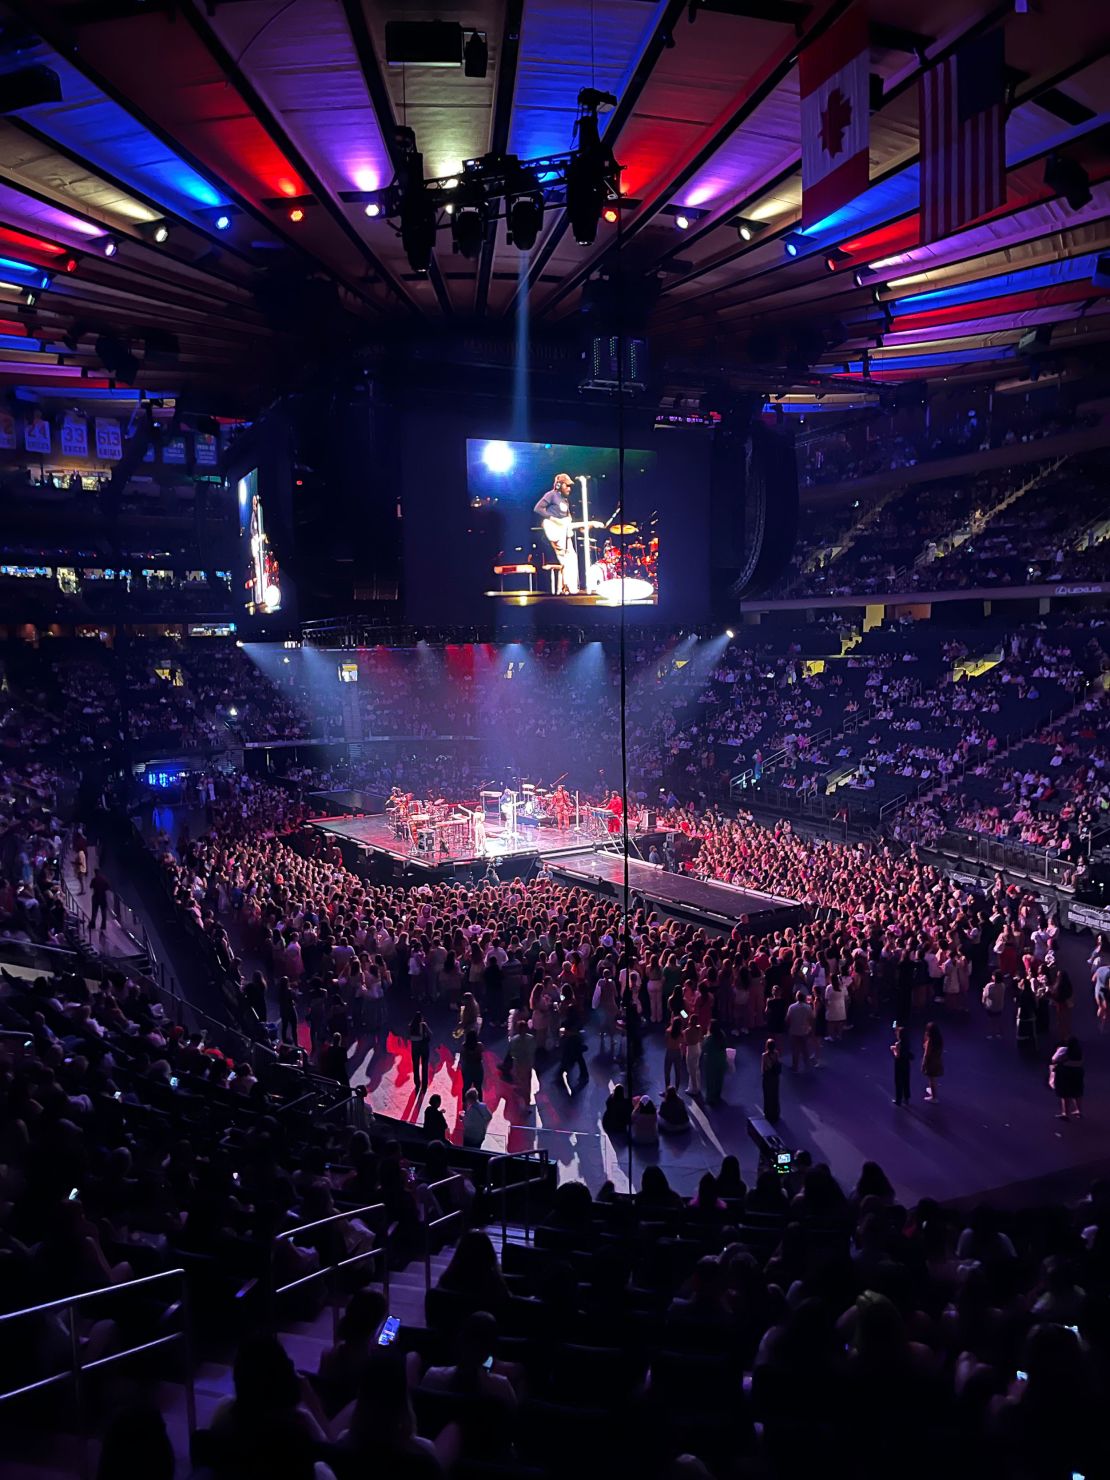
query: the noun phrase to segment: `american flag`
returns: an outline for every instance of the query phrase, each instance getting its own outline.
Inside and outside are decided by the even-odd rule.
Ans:
[[[996,29],[961,45],[951,56],[928,70],[921,79],[919,103],[922,242],[928,242],[950,235],[963,225],[1001,206],[1005,200],[1005,166],[1004,59],[1002,30]]]

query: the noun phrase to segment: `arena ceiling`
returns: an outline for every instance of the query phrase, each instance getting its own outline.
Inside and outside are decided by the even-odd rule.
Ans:
[[[1110,246],[1110,7],[1092,0],[869,0],[872,100],[869,189],[806,233],[792,259],[783,240],[799,226],[801,197],[798,55],[846,9],[846,0],[452,0],[433,6],[352,0],[14,0],[0,6],[0,73],[42,64],[58,74],[62,96],[0,115],[0,378],[7,385],[109,389],[133,354],[143,388],[158,392],[209,384],[261,390],[304,359],[304,338],[338,319],[352,343],[386,325],[511,321],[525,293],[533,324],[557,324],[576,313],[585,282],[619,263],[653,288],[652,333],[673,354],[743,364],[756,342],[768,364],[786,360],[799,333],[820,332],[819,374],[884,381],[1013,373],[1017,339],[1032,326],[1052,325],[1054,349],[1100,341],[1110,328],[1108,288],[1093,281],[1095,259]],[[570,149],[579,89],[610,90],[619,101],[601,124],[623,171],[621,221],[602,225],[593,247],[577,246],[562,207],[550,207],[533,251],[521,255],[498,224],[475,262],[452,252],[450,232],[441,229],[429,273],[413,274],[393,223],[369,219],[358,196],[393,179],[396,124],[413,129],[430,177],[492,150],[530,158]],[[943,241],[920,245],[917,82],[924,66],[991,26],[1003,26],[1011,105],[1006,126],[1007,200],[1001,209]],[[488,50],[487,74],[385,61],[385,23],[436,17],[481,33]],[[1048,156],[1062,156],[1087,170],[1091,200],[1075,210],[1044,179]],[[692,212],[688,230],[676,228],[676,209]]]

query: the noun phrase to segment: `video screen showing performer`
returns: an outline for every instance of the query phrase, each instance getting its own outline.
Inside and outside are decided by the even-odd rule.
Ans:
[[[258,470],[252,470],[238,481],[240,544],[242,551],[244,606],[250,616],[270,616],[282,610],[282,585],[280,568],[267,531],[258,485]]]
[[[498,514],[503,535],[489,574],[486,596],[527,602],[551,600],[590,605],[655,605],[659,597],[659,523],[656,492],[657,458],[654,452],[630,449],[625,451],[623,503],[621,497],[619,459],[617,449],[470,439],[467,443],[467,483],[471,509]]]

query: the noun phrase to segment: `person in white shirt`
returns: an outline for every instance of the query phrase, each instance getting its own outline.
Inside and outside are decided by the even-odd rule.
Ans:
[[[480,1149],[492,1117],[492,1110],[480,1099],[477,1088],[471,1087],[467,1092],[465,1098],[465,1106],[462,1118],[463,1146]]]

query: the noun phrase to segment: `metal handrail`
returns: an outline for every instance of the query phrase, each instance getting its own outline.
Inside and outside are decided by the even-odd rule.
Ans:
[[[514,1188],[523,1188],[525,1193],[524,1202],[524,1223],[525,1241],[530,1240],[532,1231],[531,1225],[529,1188],[544,1184],[548,1181],[546,1169],[549,1160],[547,1151],[541,1147],[534,1150],[502,1154],[492,1157],[487,1163],[487,1173],[491,1173],[493,1166],[516,1162],[527,1162],[534,1157],[539,1158],[545,1170],[542,1176],[523,1179],[512,1184]],[[507,1202],[509,1187],[507,1176],[503,1175],[501,1181],[502,1252],[508,1244],[507,1231],[508,1227]]]
[[[177,1268],[142,1277],[0,1315],[0,1326],[30,1316],[40,1316],[53,1311],[66,1310],[71,1359],[69,1370],[0,1393],[0,1404],[66,1382],[71,1382],[79,1413],[83,1411],[84,1374],[182,1340],[185,1350],[185,1383],[188,1432],[191,1436],[196,1430],[196,1410],[191,1331],[191,1317],[188,1286],[185,1269]],[[95,1299],[119,1295],[170,1279],[181,1280],[182,1329],[86,1363],[82,1362],[76,1319],[77,1307]],[[86,1430],[81,1452],[81,1475],[87,1479],[89,1472],[88,1436]]]
[[[425,1288],[429,1289],[431,1285],[431,1230],[464,1218],[464,1210],[459,1208],[433,1219],[424,1218],[424,1242]],[[457,1183],[465,1183],[466,1179],[462,1173],[455,1173],[426,1186],[424,1190],[426,1194],[431,1194],[440,1188]]]
[[[380,1242],[373,1248],[339,1260],[279,1286],[275,1284],[273,1274],[273,1247],[282,1242],[290,1242],[296,1237],[326,1226],[360,1217],[366,1214],[385,1212],[384,1202],[355,1209],[346,1210],[282,1232],[274,1236],[269,1263],[269,1293],[271,1316],[275,1314],[278,1297],[323,1278],[332,1278],[343,1270],[380,1255],[384,1256],[382,1282],[385,1299],[388,1307],[390,1293],[389,1244],[394,1225],[387,1224]],[[333,1340],[338,1340],[339,1310],[336,1290],[332,1287],[328,1293],[332,1311]]]

